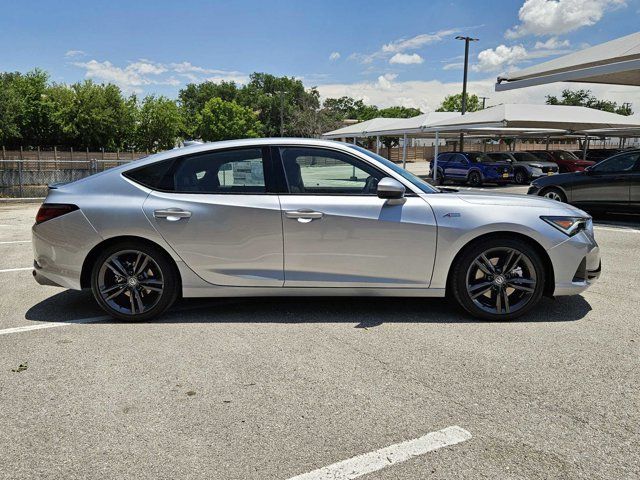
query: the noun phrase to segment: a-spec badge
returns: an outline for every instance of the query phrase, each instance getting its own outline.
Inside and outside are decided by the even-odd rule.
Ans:
[[[461,217],[461,214],[456,212],[449,212],[451,213],[447,213],[442,217],[447,218],[456,218]]]

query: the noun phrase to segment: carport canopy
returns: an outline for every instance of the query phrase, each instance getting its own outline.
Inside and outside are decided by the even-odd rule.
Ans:
[[[507,127],[521,129],[547,129],[564,130],[570,133],[617,128],[628,129],[640,128],[640,121],[637,117],[621,115],[585,107],[556,105],[516,104],[504,104],[473,112],[456,118],[434,123],[423,130],[424,133],[447,132],[468,133],[483,127],[498,129]]]
[[[557,82],[580,82],[621,85],[640,86],[640,31],[632,34],[542,63],[535,66],[498,77],[495,87],[495,91],[502,91]]]
[[[329,138],[327,139],[339,138],[365,137],[370,136],[367,131],[374,130],[380,130],[402,119],[398,118],[387,118],[379,117],[373,119],[346,126],[323,134],[323,138]]]

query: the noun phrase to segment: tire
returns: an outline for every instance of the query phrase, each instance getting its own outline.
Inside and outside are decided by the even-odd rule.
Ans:
[[[438,169],[436,173],[436,185],[444,185],[445,181],[445,178],[442,170],[440,169]]]
[[[475,171],[471,171],[469,175],[467,181],[468,184],[473,187],[480,187],[482,184],[482,178],[479,172]]]
[[[143,243],[128,241],[115,244],[105,249],[96,259],[91,272],[91,286],[94,297],[101,308],[114,318],[126,321],[146,321],[161,315],[175,302],[179,293],[179,275],[175,266],[165,252],[156,247]]]
[[[529,183],[529,176],[525,169],[519,168],[521,169],[517,169],[514,176],[514,180],[516,184],[523,185]]]
[[[545,281],[545,265],[535,249],[528,242],[508,236],[496,236],[474,242],[467,246],[456,260],[451,271],[449,289],[453,297],[461,308],[476,318],[494,321],[512,320],[525,314],[536,306],[543,294]],[[482,257],[489,261],[490,267]]]
[[[545,189],[540,192],[540,196],[565,203],[567,202],[567,198],[563,191],[558,188],[554,187],[550,187]]]

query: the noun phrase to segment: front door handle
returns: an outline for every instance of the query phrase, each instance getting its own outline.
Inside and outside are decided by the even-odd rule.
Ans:
[[[284,212],[286,217],[292,219],[296,219],[302,223],[307,223],[315,219],[319,219],[323,217],[323,213],[321,212],[311,210],[307,209],[300,209],[298,210],[292,210]]]
[[[154,210],[154,218],[161,218],[165,219],[169,221],[177,221],[184,218],[190,218],[192,214],[190,211],[183,210],[179,208],[170,208],[166,209]]]

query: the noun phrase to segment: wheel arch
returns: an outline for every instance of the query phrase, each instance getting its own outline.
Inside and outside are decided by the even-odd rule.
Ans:
[[[471,167],[467,172],[466,179],[468,180],[470,176],[473,172],[477,172],[480,176],[483,181],[484,181],[486,177],[484,173],[481,168],[475,167]]]
[[[450,292],[450,285],[453,269],[459,259],[466,250],[473,245],[478,242],[493,238],[504,238],[506,237],[518,239],[527,243],[539,254],[543,262],[545,270],[545,286],[543,294],[546,296],[552,296],[555,288],[555,276],[552,262],[544,247],[533,238],[522,233],[510,231],[501,231],[499,232],[493,232],[482,234],[470,240],[459,249],[449,266],[447,274],[446,286],[447,294]]]
[[[93,247],[86,256],[82,266],[80,280],[81,288],[91,288],[91,270],[99,254],[104,249],[121,242],[131,241],[148,245],[161,251],[174,268],[179,287],[179,291],[182,291],[182,281],[179,268],[171,254],[163,247],[154,241],[141,237],[127,235],[129,236],[115,236],[104,240]]]

